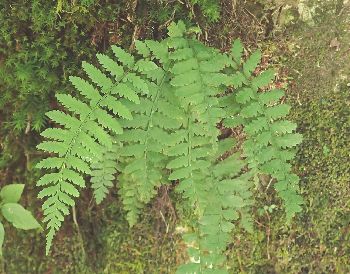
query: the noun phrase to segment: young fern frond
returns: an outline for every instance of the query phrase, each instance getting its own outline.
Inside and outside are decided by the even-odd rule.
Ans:
[[[243,125],[247,138],[243,145],[244,154],[249,164],[249,168],[253,170],[256,174],[260,173],[270,175],[278,181],[274,185],[277,192],[284,202],[287,222],[289,222],[297,212],[301,212],[302,199],[298,192],[298,184],[299,180],[298,176],[292,173],[289,161],[293,159],[295,154],[293,148],[301,142],[302,138],[300,134],[295,132],[296,124],[285,119],[289,112],[290,106],[286,104],[280,104],[279,101],[284,95],[283,91],[278,89],[274,89],[259,93],[259,89],[266,88],[274,78],[274,70],[267,70],[256,76],[251,75],[260,62],[261,56],[259,50],[250,56],[246,62],[244,62],[241,71],[232,76],[232,82],[237,91],[235,94],[231,94],[228,99],[234,101],[236,105],[235,112],[240,114],[225,119],[225,124],[229,126]],[[232,59],[238,69],[241,65],[241,58],[242,46],[238,40],[234,44],[232,50]]]
[[[77,187],[85,187],[83,174],[91,174],[91,163],[101,159],[105,148],[111,149],[113,140],[110,134],[120,134],[124,132],[118,120],[111,113],[115,114],[121,119],[133,119],[128,107],[118,98],[122,97],[132,102],[139,103],[137,90],[142,89],[147,93],[147,87],[137,74],[133,72],[135,64],[133,57],[114,45],[112,49],[118,61],[117,62],[105,55],[99,54],[97,56],[99,62],[114,78],[109,77],[102,71],[90,64],[83,62],[83,68],[93,85],[79,77],[70,77],[70,81],[85,99],[84,101],[66,94],[58,94],[57,98],[70,114],[56,110],[52,111],[47,114],[50,119],[59,124],[63,128],[47,129],[41,135],[51,140],[42,142],[37,148],[58,155],[43,160],[38,164],[38,168],[51,169],[51,173],[45,174],[36,185],[45,187],[39,194],[39,198],[45,198],[43,209],[45,217],[43,221],[47,223],[47,245],[46,252],[48,253],[52,243],[53,237],[60,227],[65,215],[69,215],[69,209],[75,203],[73,198],[80,196]]]

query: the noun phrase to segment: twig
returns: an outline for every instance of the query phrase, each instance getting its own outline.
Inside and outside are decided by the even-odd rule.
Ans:
[[[270,221],[270,217],[268,213],[267,214],[267,215],[269,223],[268,227],[266,229],[267,239],[266,248],[268,260],[272,259],[271,258],[270,253],[270,245],[269,247],[270,239],[270,225],[271,227]]]
[[[273,180],[273,178],[271,178],[265,190],[265,193],[267,191],[271,184]]]
[[[250,12],[247,8],[244,8],[245,12],[252,16],[257,23],[258,25],[262,26],[261,22],[257,19],[255,15]]]
[[[164,221],[166,228],[166,233],[170,232],[169,231],[169,226],[166,221],[164,216],[161,210],[159,211],[163,221]]]
[[[133,50],[135,45],[135,41],[138,39],[139,33],[139,29],[138,25],[135,25],[132,37],[132,39],[129,49],[129,51],[132,51]]]
[[[86,257],[86,253],[85,251],[83,239],[80,231],[79,225],[77,221],[77,216],[75,206],[73,206],[72,209],[72,213],[73,221],[77,229],[78,236],[82,251],[83,251],[83,258],[85,261]]]

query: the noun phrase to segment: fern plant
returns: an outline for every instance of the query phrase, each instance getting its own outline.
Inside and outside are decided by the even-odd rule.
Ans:
[[[157,194],[157,189],[164,184],[174,184],[176,191],[182,194],[184,205],[192,211],[192,228],[183,237],[188,244],[189,262],[179,267],[178,273],[227,273],[224,253],[235,223],[239,220],[244,228],[251,230],[250,206],[253,202],[253,189],[258,174],[270,174],[277,182],[273,185],[285,203],[288,222],[301,208],[302,201],[297,191],[297,176],[291,173],[291,167],[288,162],[295,155],[289,150],[301,141],[301,136],[293,132],[296,126],[284,119],[289,106],[277,103],[283,93],[277,90],[260,92],[273,78],[273,71],[267,71],[255,77],[253,73],[260,60],[260,53],[254,53],[245,62],[241,61],[243,48],[239,41],[234,42],[231,54],[224,54],[193,39],[182,21],[169,25],[168,31],[169,37],[160,42],[151,40],[135,42],[136,51],[133,56],[117,47],[112,47],[116,60],[98,53],[97,57],[104,71],[84,62],[83,67],[92,84],[78,77],[69,78],[82,96],[78,98],[63,94],[56,95],[67,112],[57,110],[49,112],[47,116],[63,127],[46,129],[41,135],[53,141],[45,141],[37,147],[57,155],[40,161],[39,168],[54,169],[39,180],[38,185],[45,187],[38,196],[46,199],[43,206],[47,228],[47,253],[50,248],[54,236],[79,193],[78,187],[85,187],[84,175],[92,175],[90,180],[97,203],[102,201],[116,179],[119,191],[130,226],[136,223],[144,206]],[[218,141],[220,133],[218,125],[222,122],[227,128],[243,124],[246,138],[242,149],[236,147],[233,137]]]

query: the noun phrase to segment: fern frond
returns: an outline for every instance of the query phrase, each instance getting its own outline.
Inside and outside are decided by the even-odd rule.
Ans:
[[[37,185],[42,187],[39,197],[44,198],[43,209],[48,232],[46,250],[48,254],[54,236],[79,195],[80,188],[85,187],[84,176],[91,175],[91,185],[97,205],[105,198],[118,173],[118,188],[130,227],[136,223],[144,206],[152,200],[162,184],[174,184],[177,192],[181,193],[185,204],[192,210],[191,219],[192,232],[184,235],[184,241],[188,243],[188,252],[191,262],[180,266],[177,273],[227,273],[225,250],[230,241],[233,228],[238,223],[248,231],[252,230],[252,219],[250,215],[253,182],[259,174],[267,174],[274,178],[274,187],[284,202],[288,222],[301,208],[302,200],[298,192],[298,176],[293,174],[290,162],[295,154],[294,147],[301,142],[301,135],[295,132],[297,125],[285,119],[290,109],[288,105],[279,103],[285,92],[276,88],[262,93],[274,78],[274,70],[267,70],[255,76],[262,54],[258,51],[243,61],[244,48],[239,40],[235,41],[230,54],[224,54],[188,37],[190,33],[183,22],[171,23],[168,30],[169,37],[161,42],[149,40],[135,42],[135,56],[116,46],[112,46],[113,58],[103,54],[97,54],[97,59],[102,68],[83,62],[82,66],[88,80],[70,76],[70,80],[79,93],[76,98],[68,94],[58,94],[57,99],[65,110],[54,110],[47,113],[48,117],[60,127],[45,130],[41,135],[46,138],[37,148],[54,154],[38,163],[38,167],[49,171],[38,180]],[[246,138],[240,152],[231,138],[219,141],[221,124],[228,127],[243,125]]]
[[[60,129],[49,129],[43,132],[43,136],[54,141],[45,141],[38,145],[39,149],[57,154],[57,156],[45,159],[38,164],[39,168],[52,169],[55,176],[45,175],[39,180],[38,185],[46,187],[39,194],[39,198],[45,198],[43,208],[48,231],[46,252],[49,252],[53,237],[61,225],[65,215],[69,215],[69,208],[74,205],[74,197],[79,197],[79,191],[74,185],[84,187],[83,174],[91,175],[91,163],[95,163],[105,156],[104,151],[112,148],[112,134],[120,134],[124,131],[115,116],[121,119],[132,119],[131,113],[122,98],[115,95],[121,96],[134,102],[138,100],[137,92],[145,87],[146,80],[141,81],[142,85],[135,85],[134,81],[138,76],[133,72],[134,60],[131,55],[119,48],[112,47],[118,62],[102,54],[97,55],[100,64],[115,78],[111,78],[107,74],[90,64],[83,62],[82,66],[88,77],[93,84],[79,77],[70,77],[71,82],[85,99],[76,98],[65,94],[58,94],[57,98],[70,114],[60,111],[52,111],[48,113],[49,118],[64,128]],[[96,169],[93,174],[93,178],[96,200],[100,201],[106,193],[106,187],[110,186],[111,174],[104,175],[102,183],[96,181]],[[95,169],[103,166],[94,164]],[[108,166],[112,166],[107,157]],[[109,112],[115,113],[113,117]],[[114,173],[114,170],[107,170]]]
[[[170,83],[173,87],[175,96],[178,98],[180,105],[184,111],[182,128],[183,132],[180,141],[165,151],[168,156],[176,156],[168,163],[167,167],[172,170],[168,180],[180,180],[177,190],[183,192],[183,196],[189,200],[190,204],[195,205],[195,211],[201,215],[204,207],[207,188],[202,182],[207,174],[207,169],[210,165],[208,158],[216,148],[219,131],[215,128],[220,119],[222,112],[218,105],[218,99],[214,96],[219,93],[218,88],[226,76],[219,72],[226,65],[215,51],[209,50],[197,41],[175,37],[176,40],[172,40],[170,44],[174,49],[168,56],[174,62],[171,71],[173,75],[172,79]],[[220,81],[216,81],[216,76],[223,76]]]
[[[185,241],[192,246],[189,250],[189,256],[195,258],[195,262],[183,265],[178,269],[177,273],[209,273],[210,271],[214,273],[228,273],[225,266],[226,258],[224,253],[231,238],[232,229],[234,228],[234,222],[238,220],[243,211],[245,217],[242,221],[249,223],[249,218],[247,214],[252,203],[252,175],[250,172],[246,173],[242,173],[242,168],[246,165],[244,161],[239,159],[239,154],[235,153],[223,160],[216,161],[215,158],[212,163],[210,175],[206,178],[205,182],[209,190],[207,197],[208,204],[199,220],[199,224],[193,233],[188,234],[184,236]],[[232,139],[228,139],[221,142],[216,157],[225,152],[225,149],[233,147]],[[196,269],[197,272],[186,272],[191,269],[192,270]],[[242,224],[246,227],[250,224]]]
[[[122,172],[123,175],[119,177],[120,185],[120,193],[124,204],[124,208],[127,212],[127,218],[131,226],[136,222],[141,209],[156,195],[158,186],[165,182],[164,177],[164,171],[165,165],[163,152],[163,147],[172,142],[169,134],[169,130],[176,131],[181,126],[181,122],[175,117],[182,112],[174,103],[176,98],[171,97],[171,91],[166,83],[166,79],[169,77],[167,72],[162,70],[160,75],[159,68],[153,62],[147,60],[142,63],[136,62],[139,72],[149,75],[152,70],[156,70],[158,75],[161,76],[160,81],[156,83],[148,83],[148,92],[139,94],[141,104],[130,106],[134,115],[134,120],[128,121],[124,119],[123,124],[125,133],[117,139],[124,145],[120,150],[120,154],[124,157]],[[148,43],[138,42],[138,48],[142,47],[144,56],[146,50],[148,59],[158,59],[153,53],[158,51],[153,47],[149,48]],[[166,58],[163,51],[162,59]]]
[[[173,75],[170,83],[184,113],[183,123],[181,127],[183,133],[179,142],[166,149],[165,153],[170,159],[166,167],[172,171],[167,179],[179,181],[176,190],[182,193],[183,197],[188,201],[188,206],[193,209],[195,215],[199,221],[194,234],[185,235],[184,239],[189,240],[192,247],[188,248],[189,256],[193,258],[193,262],[180,266],[177,273],[205,273],[211,271],[218,273],[226,273],[223,267],[225,259],[223,253],[230,238],[230,232],[233,227],[232,221],[238,218],[237,208],[245,206],[243,199],[234,194],[239,190],[239,184],[226,185],[221,181],[225,179],[235,177],[242,167],[238,163],[238,158],[231,158],[214,165],[212,160],[218,149],[218,139],[219,131],[216,127],[225,114],[219,105],[218,95],[221,91],[221,87],[229,82],[229,77],[221,72],[228,64],[226,58],[215,51],[208,50],[205,46],[196,41],[183,39],[175,32],[175,37],[171,37],[168,44],[172,49],[169,57],[175,64],[170,68]],[[246,184],[248,190],[250,185],[246,183],[246,178],[242,178],[243,190]]]
[[[302,199],[298,192],[298,177],[292,173],[291,166],[288,162],[293,158],[294,154],[289,150],[302,142],[302,136],[294,132],[297,125],[285,119],[289,112],[290,106],[286,104],[278,104],[279,100],[284,96],[284,92],[278,89],[274,89],[264,92],[258,92],[260,88],[265,88],[274,78],[274,70],[267,70],[256,76],[251,76],[260,61],[261,52],[256,52],[251,55],[240,69],[241,63],[237,57],[240,54],[241,48],[234,44],[232,51],[232,58],[237,68],[242,70],[245,77],[244,84],[231,99],[236,101],[239,105],[239,119],[235,119],[236,125],[243,124],[247,139],[243,145],[245,155],[249,163],[249,167],[257,173],[267,174],[276,179],[275,189],[284,202],[286,213],[286,218],[288,223],[296,213],[301,211]],[[230,118],[225,121],[229,126],[231,121],[235,118]]]

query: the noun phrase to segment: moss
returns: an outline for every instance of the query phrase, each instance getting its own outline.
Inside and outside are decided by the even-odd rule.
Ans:
[[[348,132],[350,132],[350,110],[349,105],[350,99],[348,86],[342,85],[339,91],[324,91],[322,96],[317,95],[310,98],[305,97],[300,101],[301,105],[295,107],[293,118],[299,123],[299,131],[303,132],[304,140],[296,160],[296,168],[301,177],[301,185],[305,200],[305,210],[297,220],[296,227],[291,231],[295,236],[295,244],[292,250],[293,256],[288,266],[296,272],[304,267],[308,269],[309,273],[327,273],[331,272],[342,273],[350,271],[350,266],[345,263],[350,260],[350,243],[343,240],[349,237],[350,186],[349,181],[350,164],[348,160],[350,153]]]
[[[103,247],[102,254],[98,260],[100,265],[97,273],[165,273],[173,273],[177,264],[181,261],[183,256],[179,250],[181,240],[180,236],[174,233],[174,224],[170,222],[170,227],[167,233],[163,221],[153,218],[159,214],[153,215],[146,213],[142,217],[142,221],[132,228],[128,229],[128,224],[124,218],[115,219],[111,222],[106,222],[101,230],[100,237],[101,244]],[[110,205],[106,213],[106,216],[120,216],[123,214],[116,205]],[[152,210],[148,207],[147,211]]]
[[[86,264],[84,258],[84,254],[81,248],[77,235],[73,235],[70,238],[60,241],[59,249],[55,249],[51,255],[46,257],[44,253],[43,247],[45,243],[43,238],[40,234],[17,231],[8,227],[6,237],[9,239],[6,244],[4,250],[4,265],[5,273],[87,273],[85,274],[92,273]],[[11,241],[11,239],[16,239],[16,242]]]

